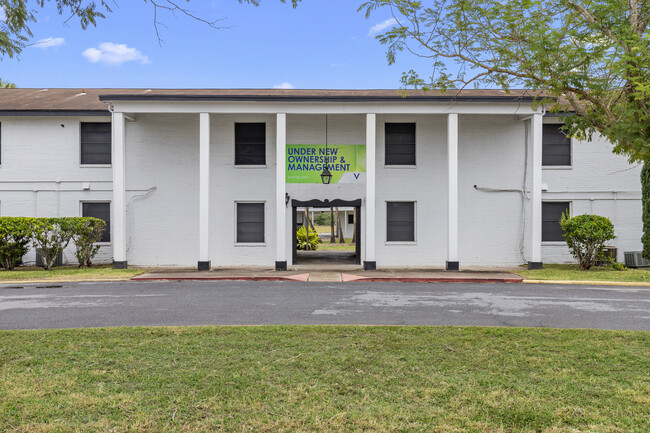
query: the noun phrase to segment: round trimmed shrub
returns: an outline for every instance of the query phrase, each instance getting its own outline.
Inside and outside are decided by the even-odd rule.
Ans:
[[[594,264],[602,253],[605,243],[615,237],[614,227],[611,221],[606,217],[595,215],[580,215],[570,218],[564,213],[560,221],[561,226],[564,231],[563,235],[566,242],[572,255],[577,259],[582,270],[589,270]]]

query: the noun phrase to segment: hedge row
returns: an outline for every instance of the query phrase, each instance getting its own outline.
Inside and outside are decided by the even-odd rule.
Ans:
[[[91,266],[91,261],[98,251],[100,246],[95,244],[100,241],[106,225],[103,220],[90,217],[34,218],[28,217],[0,217],[0,265],[9,271],[21,262],[22,258],[29,250],[31,246],[40,249],[47,270],[51,269],[57,258],[72,240],[76,248],[75,255],[81,267]]]

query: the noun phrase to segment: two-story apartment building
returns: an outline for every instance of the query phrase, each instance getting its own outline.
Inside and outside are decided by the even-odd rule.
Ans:
[[[104,240],[100,260],[113,261],[115,266],[196,266],[200,269],[221,266],[267,266],[282,269],[295,264],[296,209],[301,206],[342,206],[356,209],[358,259],[365,268],[397,266],[460,268],[527,264],[537,268],[544,262],[571,261],[557,221],[567,208],[572,214],[593,213],[609,217],[615,225],[620,261],[623,250],[639,250],[641,234],[640,167],[630,166],[624,157],[613,154],[607,141],[582,142],[565,137],[559,129],[560,119],[533,106],[533,97],[524,91],[503,92],[492,90],[446,93],[384,90],[231,90],[71,89],[1,89],[0,94],[0,216],[96,216],[109,221],[110,230]],[[331,183],[323,185],[320,175],[326,165],[332,175]],[[73,254],[65,254],[65,261],[73,261]]]

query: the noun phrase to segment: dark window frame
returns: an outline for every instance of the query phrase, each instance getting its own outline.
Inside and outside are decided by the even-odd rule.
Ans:
[[[235,245],[266,245],[266,202],[262,201],[235,201]],[[240,219],[239,206],[241,205],[254,205],[261,206],[262,212],[262,218],[261,222],[262,228],[262,240],[255,240],[251,241],[247,240],[240,240]],[[260,221],[253,221],[251,222],[241,222],[244,223],[252,224],[255,223],[260,224]]]
[[[417,122],[384,122],[384,167],[417,167]],[[393,152],[389,152],[389,146],[411,146],[411,143],[389,143],[389,135],[388,128],[395,125],[400,125],[403,127],[406,125],[412,126],[413,130],[412,155],[412,162],[401,162],[397,163],[390,159],[397,157],[393,148]]]
[[[112,210],[112,206],[111,201],[99,200],[101,201],[85,200],[80,202],[80,213],[82,217],[90,216],[92,215],[85,215],[84,209],[87,204],[93,205],[102,204],[108,205],[108,222],[102,218],[98,218],[106,221],[106,228],[102,240],[97,244],[110,244],[112,241],[111,224]],[[104,239],[107,238],[107,240]]]
[[[348,213],[347,216],[347,223],[348,225],[355,224],[354,217],[354,213]]]
[[[561,214],[557,216],[557,223],[554,217],[551,221],[551,219],[545,219],[545,214],[544,209],[545,205],[557,205],[557,207],[561,207],[564,209],[568,209],[570,216],[572,213],[572,201],[542,201],[542,217],[541,238],[543,243],[566,243],[564,239],[561,235],[556,236],[557,229],[553,229],[553,233],[549,233],[548,229],[545,231],[545,226],[550,223],[557,224],[559,228],[559,221],[561,217]],[[561,227],[559,232],[562,233]]]
[[[267,122],[234,122],[234,165],[240,167],[265,167],[267,164],[267,152],[268,148],[267,143]],[[259,146],[260,142],[254,143],[253,142],[247,143],[243,143],[237,139],[242,139],[238,134],[238,129],[242,125],[253,125],[262,126],[262,130],[264,135],[263,145],[262,159],[257,162],[244,162],[240,161],[247,155],[242,155],[238,156],[238,146]],[[249,159],[252,156],[248,155]],[[258,151],[258,158],[260,157]]]
[[[403,243],[413,244],[417,242],[417,201],[395,200],[386,201],[386,243]],[[399,204],[408,204],[412,205],[412,220],[395,221],[390,215],[390,210],[391,204]],[[408,222],[412,223],[412,239],[393,239],[396,233],[391,233],[391,228],[390,226],[391,222]]]
[[[112,166],[112,122],[79,122],[79,160],[81,166]],[[108,143],[109,153],[108,151],[109,158],[109,162],[84,162],[84,144],[105,144],[105,141],[93,143],[84,143],[84,125],[99,125],[97,124],[105,125],[109,125],[109,139]]]
[[[571,137],[565,135],[561,128],[564,125],[555,123],[544,123],[542,126],[542,167],[555,168],[572,168],[573,164],[573,142]],[[562,143],[557,139],[560,133],[565,136]],[[563,151],[558,154],[558,150],[568,149],[568,155]],[[557,162],[558,159],[564,159],[564,162]]]

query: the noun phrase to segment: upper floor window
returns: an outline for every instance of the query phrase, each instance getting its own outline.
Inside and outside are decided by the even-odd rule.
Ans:
[[[415,123],[385,123],[385,165],[416,165]]]
[[[81,164],[87,164],[91,165],[96,164],[107,165],[111,165],[111,123],[107,122],[81,122]]]
[[[266,165],[266,123],[235,123],[235,165]]]
[[[542,162],[542,166],[571,166],[571,139],[565,135],[564,131],[561,130],[562,124],[543,124],[543,130],[542,151],[543,149]]]

